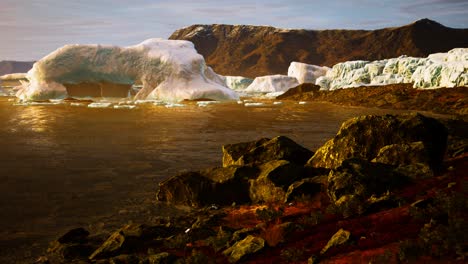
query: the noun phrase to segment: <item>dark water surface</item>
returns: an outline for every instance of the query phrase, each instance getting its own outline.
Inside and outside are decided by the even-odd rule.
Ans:
[[[132,110],[120,109],[94,109],[65,105],[43,106],[15,106],[4,97],[0,97],[0,263],[29,262],[46,249],[48,243],[71,228],[82,226],[91,230],[98,230],[107,227],[112,228],[130,221],[143,221],[157,213],[152,209],[158,182],[183,170],[191,170],[211,166],[221,165],[221,145],[231,143],[254,140],[262,137],[287,136],[306,147],[316,149],[335,134],[343,121],[354,116],[369,114],[397,113],[401,111],[341,107],[328,104],[313,103],[300,105],[290,102],[280,106],[265,108],[249,108],[233,103],[200,108],[195,105],[170,109],[158,106],[142,106]]]

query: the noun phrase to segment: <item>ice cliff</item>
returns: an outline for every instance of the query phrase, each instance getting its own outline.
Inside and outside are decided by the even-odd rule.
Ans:
[[[427,58],[420,58],[403,56],[396,58],[374,61],[350,61],[336,64],[323,76],[317,78],[315,83],[325,90],[331,90],[369,85],[381,85],[399,83],[413,83],[414,88],[436,88],[445,87],[468,86],[468,48],[455,48],[446,53],[438,53],[429,55]]]
[[[60,98],[71,96],[125,96],[133,84],[140,84],[144,87],[136,94],[135,99],[155,99],[167,101],[177,101],[188,99],[207,98],[217,100],[238,100],[238,94],[224,85],[224,80],[205,64],[204,58],[195,49],[193,43],[188,41],[156,39],[147,40],[135,46],[126,47],[95,45],[67,45],[51,53],[34,64],[33,68],[27,74],[29,82],[18,91],[17,95],[20,99],[29,100]]]

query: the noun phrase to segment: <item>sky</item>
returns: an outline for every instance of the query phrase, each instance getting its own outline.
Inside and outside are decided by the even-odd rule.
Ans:
[[[37,60],[65,44],[110,44],[124,46],[137,44],[146,39],[155,37],[168,38],[176,29],[194,24],[234,24],[267,25],[284,28],[325,29],[373,29],[404,25],[423,18],[429,18],[450,27],[461,28],[468,28],[468,0],[351,0],[345,1],[327,0],[204,0],[78,0],[0,0],[0,60]]]

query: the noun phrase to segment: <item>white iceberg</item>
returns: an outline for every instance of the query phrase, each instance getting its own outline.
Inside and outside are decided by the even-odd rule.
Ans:
[[[317,78],[315,83],[320,86],[322,90],[331,90],[370,85],[381,85],[401,83],[413,83],[413,88],[436,88],[445,87],[468,86],[468,48],[457,48],[445,53],[437,53],[429,55],[427,58],[418,58],[405,56],[389,59],[369,62],[365,61],[350,61],[336,64],[323,76]]]
[[[304,63],[296,62],[292,62],[289,67],[288,70],[288,76],[295,77],[298,81],[300,84],[305,83],[315,83],[317,78],[318,78],[325,75],[330,69],[329,67],[323,66],[312,65]]]
[[[298,80],[294,77],[283,75],[269,75],[267,76],[263,76],[255,78],[253,82],[245,89],[246,92],[253,93],[265,93],[280,92],[284,92],[290,89],[299,85]]]
[[[253,81],[253,79],[241,76],[223,76],[224,78],[225,85],[231,89],[238,91],[241,91],[246,89]]]
[[[114,109],[133,109],[137,107],[134,105],[124,105],[118,104],[120,105],[114,105]]]
[[[113,103],[105,102],[96,102],[88,104],[88,107],[91,108],[107,108],[111,106],[112,104]]]
[[[251,103],[245,103],[244,106],[247,107],[260,107],[265,106],[265,104],[260,102],[255,102]]]
[[[217,100],[238,100],[239,98],[236,92],[223,85],[223,81],[211,68],[207,67],[202,56],[196,52],[192,42],[179,40],[149,39],[135,46],[126,47],[95,45],[67,45],[53,52],[35,63],[27,75],[30,82],[22,87],[17,93],[17,97],[24,100],[32,100],[56,98],[64,98],[68,96],[87,96],[126,97],[135,83],[141,84],[142,88],[134,89],[137,93],[134,99],[153,99],[171,102],[176,102],[186,99],[190,100],[202,98],[207,98]]]

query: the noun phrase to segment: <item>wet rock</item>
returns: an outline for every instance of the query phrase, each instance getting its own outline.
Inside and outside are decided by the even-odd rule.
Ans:
[[[378,152],[376,157],[371,161],[398,166],[401,165],[407,165],[416,163],[420,163],[429,164],[430,160],[429,158],[429,154],[427,149],[422,141],[415,142],[398,144],[393,144],[382,147]]]
[[[291,88],[281,95],[276,98],[277,99],[281,100],[284,99],[288,99],[292,97],[296,97],[300,96],[305,93],[312,92],[316,92],[320,90],[320,87],[321,86],[310,83],[304,83],[292,88]]]
[[[62,236],[58,239],[58,242],[63,244],[66,243],[78,243],[86,241],[86,240],[90,233],[86,230],[83,228],[76,228],[69,231]]]
[[[409,182],[408,178],[394,171],[394,167],[390,165],[377,163],[372,163],[365,160],[353,158],[344,161],[341,166],[336,169],[331,171],[328,177],[328,183],[327,192],[331,200],[336,204],[342,204],[352,197],[354,199],[368,200],[372,195],[376,196],[380,196],[390,190],[391,191],[404,185]]]
[[[250,197],[252,201],[256,203],[261,202],[283,202],[287,188],[292,183],[303,176],[304,171],[303,167],[285,160],[275,160],[266,163],[259,166],[261,172],[257,179],[250,180]]]
[[[326,246],[320,252],[322,255],[326,253],[326,251],[333,247],[347,243],[350,239],[350,232],[342,229],[340,229],[337,233],[336,232],[328,242]]]
[[[321,191],[323,185],[318,177],[314,178],[308,178],[300,180],[295,182],[289,186],[287,192],[286,192],[284,201],[285,203],[290,202],[296,199],[297,198],[301,198],[313,196]]]
[[[143,247],[149,244],[154,243],[157,238],[166,238],[182,230],[165,226],[150,226],[139,224],[130,224],[126,225],[109,236],[107,240],[97,249],[90,255],[89,259],[97,259],[110,256],[114,256],[124,252],[128,252],[136,248]]]
[[[248,180],[252,178],[256,177],[258,170],[254,168],[245,166],[230,166],[228,167],[207,169],[202,171],[184,173],[170,178],[160,183],[157,195],[157,200],[175,204],[179,204],[199,207],[213,204],[226,205],[234,203],[245,203],[250,202],[248,190]]]
[[[308,161],[307,165],[312,167],[337,168],[344,160],[355,157],[370,161],[375,158],[383,147],[394,144],[410,144],[414,142],[420,141],[424,144],[429,159],[429,163],[433,169],[437,169],[441,166],[445,153],[447,142],[447,130],[444,125],[435,119],[418,114],[408,114],[396,116],[392,115],[376,116],[372,115],[359,117],[351,119],[343,123],[337,135],[323,146],[317,150],[313,157]]]
[[[149,255],[146,259],[141,262],[141,264],[171,264],[175,262],[177,258],[177,257],[173,255],[166,252],[161,252],[163,253]]]
[[[137,256],[133,255],[118,255],[120,256],[113,257],[109,259],[109,263],[112,264],[138,264],[140,263],[140,259]]]
[[[242,163],[241,159],[243,155],[247,154],[248,153],[252,150],[258,147],[271,140],[270,138],[261,138],[261,139],[254,141],[248,142],[244,142],[232,144],[223,145],[222,147],[223,155],[223,167],[226,167],[232,165],[238,165]]]
[[[262,164],[274,160],[287,160],[291,162],[303,165],[313,154],[313,152],[299,145],[289,138],[283,136],[279,136],[272,139],[268,139],[264,138],[257,141],[234,144],[225,145],[222,147],[223,153],[223,166],[235,165]]]
[[[265,245],[265,241],[262,238],[249,235],[244,239],[236,243],[231,247],[222,252],[224,253],[222,254],[226,255],[231,263],[235,263],[242,259],[250,254],[256,253],[257,252],[263,249]]]

